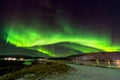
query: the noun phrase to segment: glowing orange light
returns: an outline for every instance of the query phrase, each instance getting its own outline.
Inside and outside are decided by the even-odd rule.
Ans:
[[[120,68],[120,60],[116,60],[113,62],[117,65],[116,66]]]

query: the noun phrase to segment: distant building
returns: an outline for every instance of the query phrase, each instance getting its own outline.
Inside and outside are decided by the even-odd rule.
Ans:
[[[4,60],[15,61],[17,59],[13,57],[7,57],[5,58],[4,59]]]
[[[19,58],[19,61],[24,61],[24,58],[20,57],[22,58]]]
[[[88,53],[90,54],[81,55],[77,55],[72,57],[72,56],[69,58],[67,59],[71,59],[73,63],[78,64],[93,65],[100,66],[104,66],[113,67],[120,68],[120,52],[102,52],[98,53],[90,53],[92,54]]]

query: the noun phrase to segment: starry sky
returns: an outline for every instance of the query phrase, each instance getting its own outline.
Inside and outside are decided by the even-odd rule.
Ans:
[[[33,56],[44,56],[57,57],[73,55],[86,53],[97,52],[113,52],[120,51],[120,36],[119,38],[120,30],[119,24],[120,18],[120,9],[119,0],[1,0],[2,5],[1,6],[1,11],[2,11],[0,15],[1,21],[0,26],[1,24],[0,35],[0,54],[3,55],[16,54],[21,55],[21,54]]]

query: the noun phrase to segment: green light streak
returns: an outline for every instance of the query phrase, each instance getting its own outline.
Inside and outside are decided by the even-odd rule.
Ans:
[[[7,39],[6,37],[6,42],[17,46],[20,47],[24,47],[29,49],[33,49],[48,55],[51,56],[56,57],[57,55],[57,53],[50,52],[50,51],[43,48],[32,48],[33,46],[37,46],[48,45],[63,42],[68,42],[78,44],[81,46],[66,45],[68,44],[63,45],[63,47],[67,47],[84,52],[84,53],[93,52],[98,52],[103,51],[107,52],[116,51],[120,50],[119,46],[116,46],[112,43],[111,38],[108,33],[103,34],[101,31],[101,34],[96,34],[96,32],[94,31],[82,28],[78,30],[79,29],[74,29],[74,25],[70,25],[70,24],[64,21],[58,24],[60,28],[60,30],[57,30],[55,33],[54,29],[50,29],[51,26],[46,27],[48,28],[47,30],[44,28],[42,28],[47,26],[36,22],[35,24],[27,25],[23,23],[13,23],[9,25],[7,25],[5,30],[8,35]],[[84,47],[84,46],[88,46],[89,47]],[[96,49],[93,49],[94,48]]]
[[[40,47],[35,49],[36,50],[43,53],[53,57],[57,57],[57,55],[55,53],[43,48],[44,47]]]

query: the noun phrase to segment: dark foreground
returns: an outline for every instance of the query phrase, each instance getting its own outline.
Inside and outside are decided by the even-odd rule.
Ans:
[[[25,75],[26,77],[27,75],[27,80],[37,80],[41,79],[40,80],[48,75],[54,74],[58,73],[56,74],[63,74],[67,73],[67,72],[72,70],[72,68],[62,62],[50,61],[38,63],[39,62],[33,62],[33,64],[29,65],[23,65],[23,62],[18,62],[15,61],[11,62],[5,62],[8,64],[4,64],[4,68],[3,65],[1,66],[1,72],[3,72],[1,75],[1,76],[0,80],[14,80],[22,78],[22,80],[26,80],[23,78],[26,78]],[[3,70],[2,68],[3,67]]]
[[[60,61],[48,61],[37,63],[39,62],[34,62],[30,65],[24,65],[23,62],[4,62],[5,61],[1,62],[3,64],[4,63],[4,65],[1,65],[1,69],[0,71],[1,75],[0,80],[119,80],[120,78],[119,73],[120,75],[120,69],[116,69],[101,67],[90,66],[80,65],[73,64],[67,63],[66,64]],[[8,66],[9,64],[9,68]]]

